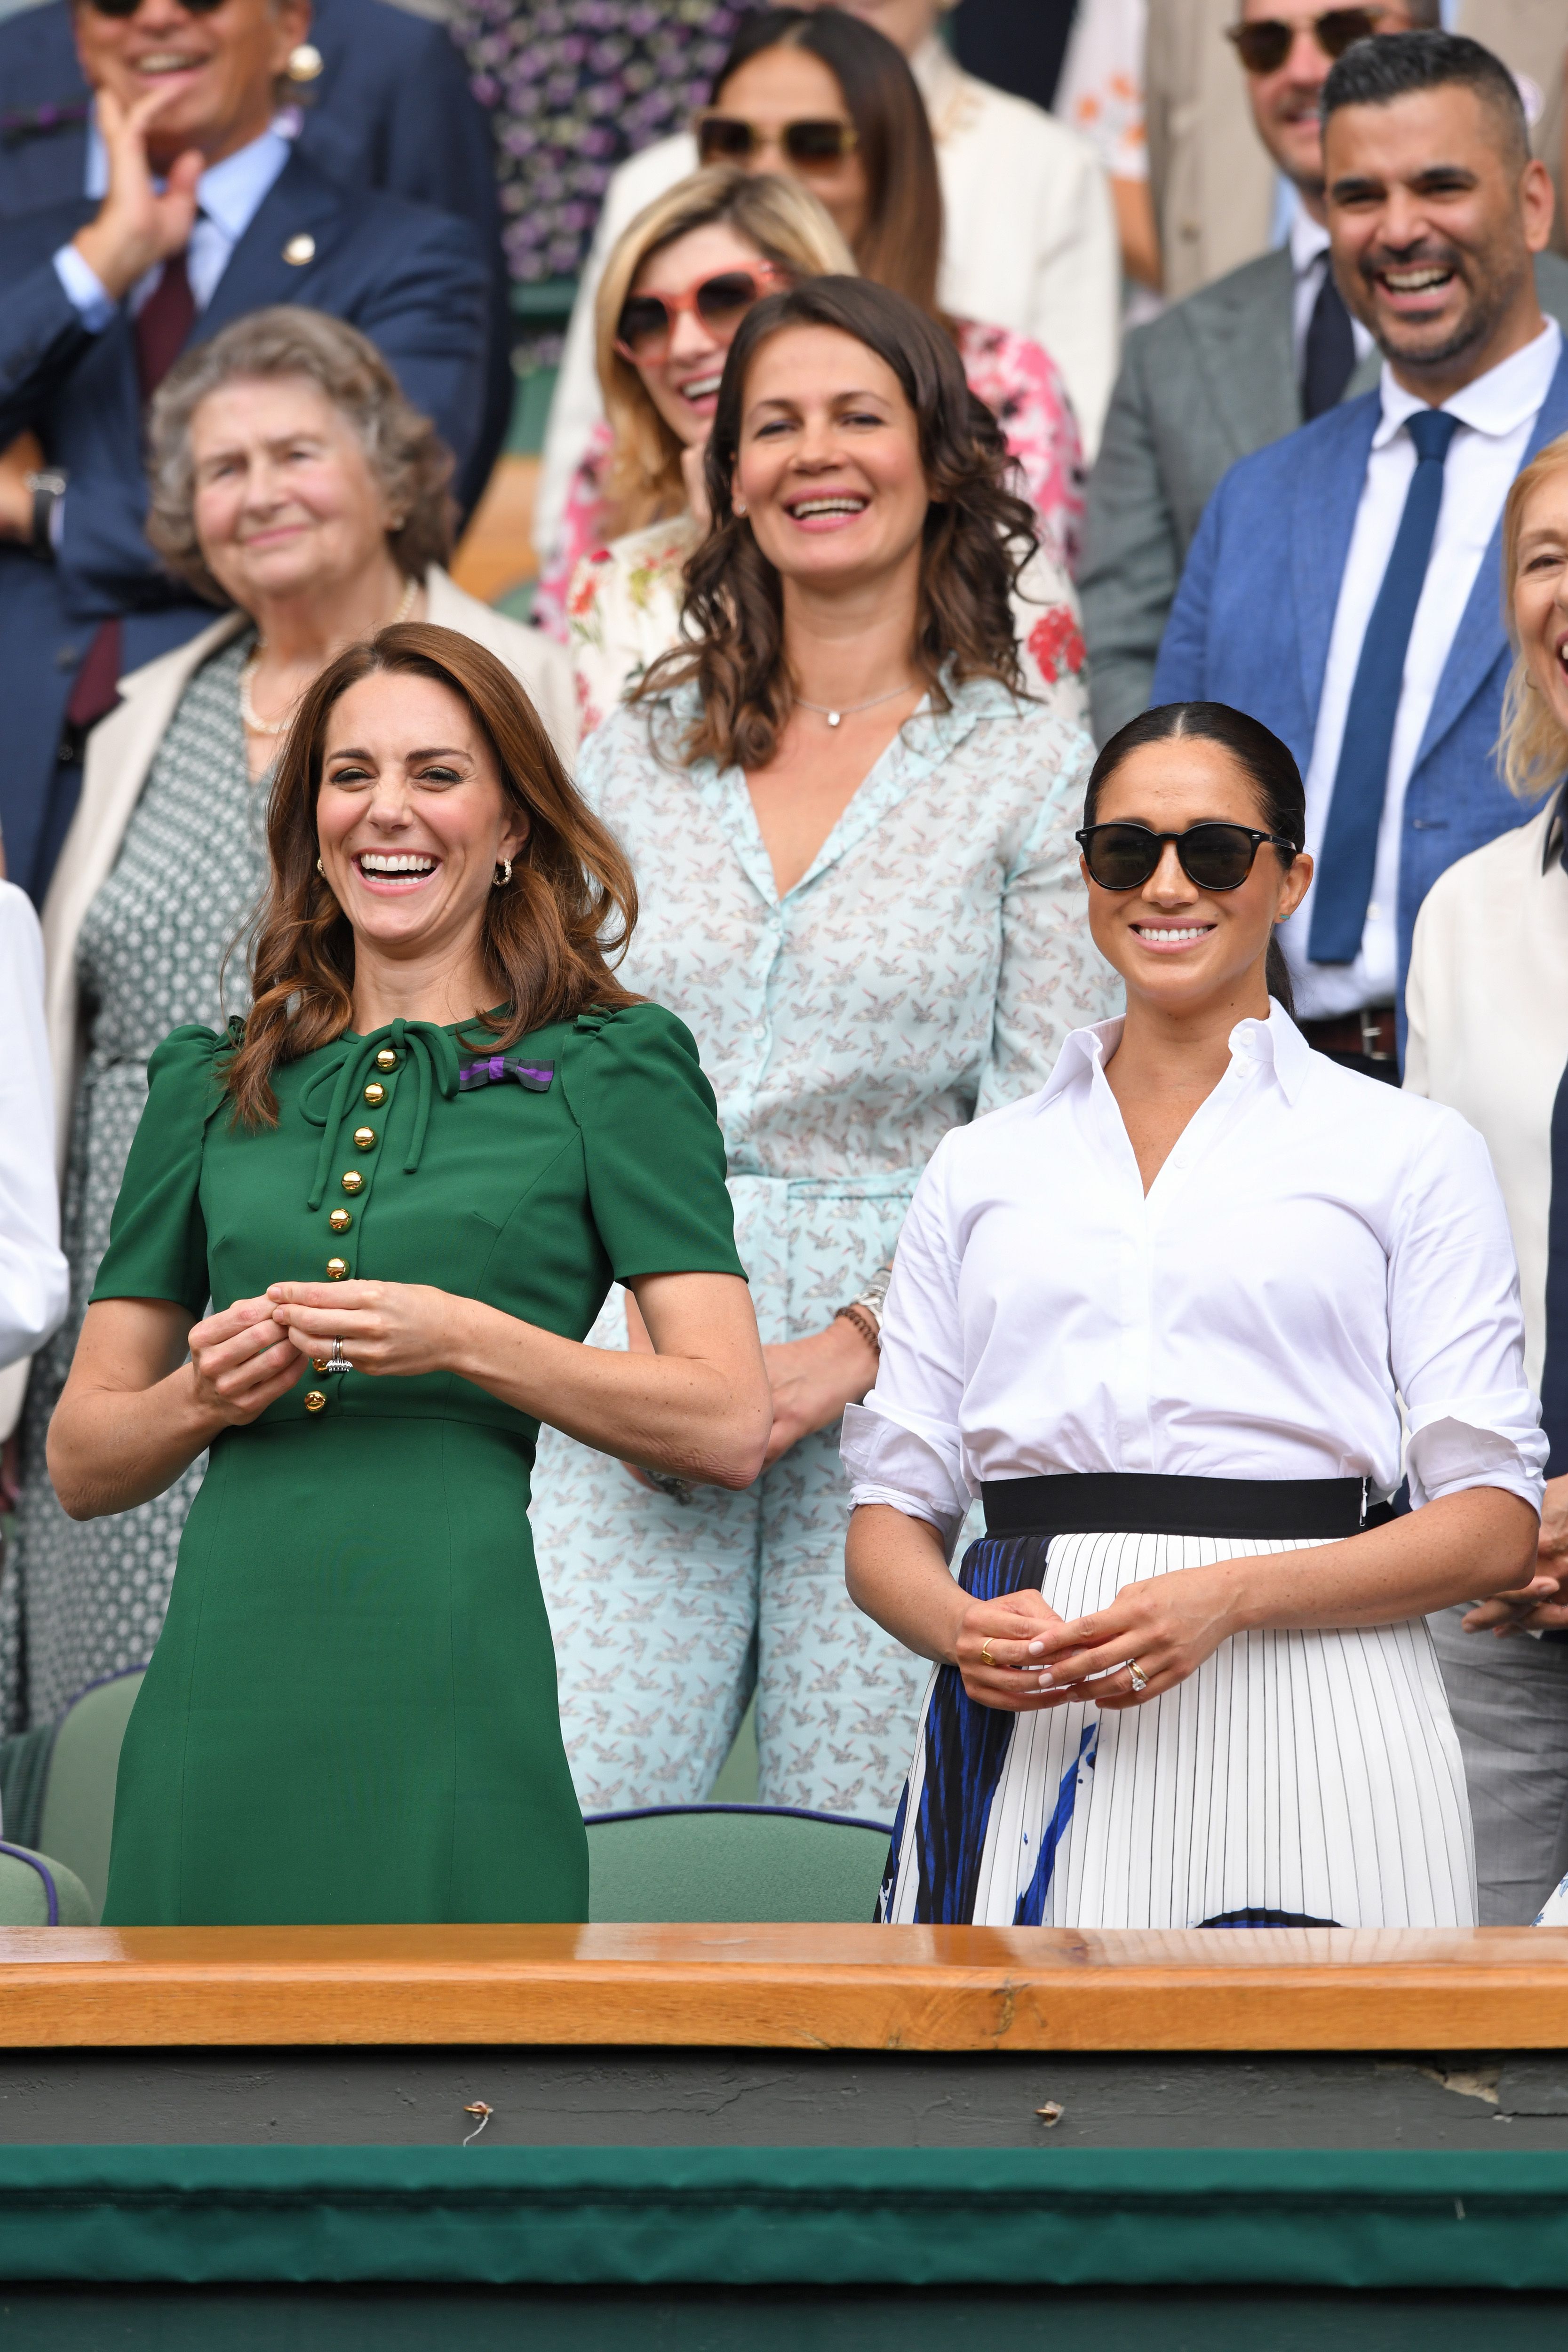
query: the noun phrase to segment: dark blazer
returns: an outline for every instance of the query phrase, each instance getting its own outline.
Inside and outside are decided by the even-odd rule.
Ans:
[[[1305,773],[1311,751],[1334,617],[1380,405],[1375,392],[1352,401],[1244,459],[1228,472],[1203,514],[1161,647],[1152,689],[1153,702],[1212,698],[1247,710],[1284,739]],[[1398,912],[1400,1011],[1415,918],[1427,891],[1444,869],[1532,814],[1502,783],[1495,759],[1503,693],[1512,659],[1500,616],[1500,516],[1458,624],[1404,799]],[[1565,349],[1536,422],[1525,461],[1568,427],[1568,354]]]
[[[1210,496],[1232,464],[1301,426],[1302,415],[1292,341],[1293,275],[1288,252],[1280,250],[1249,262],[1180,302],[1130,335],[1089,491],[1084,557],[1079,574],[1094,731],[1100,742],[1149,705],[1158,649],[1192,540]],[[1568,262],[1546,254],[1536,264],[1542,306],[1568,329]],[[1346,392],[1349,399],[1375,385],[1382,362],[1375,352],[1356,371]]]
[[[0,226],[0,447],[26,429],[40,437],[48,461],[68,470],[62,543],[53,562],[16,547],[0,548],[0,705],[5,712],[5,755],[0,761],[0,811],[11,877],[41,895],[37,856],[70,684],[99,620],[124,615],[123,669],[128,671],[183,641],[211,619],[211,612],[159,569],[143,537],[142,425],[132,326],[123,310],[100,335],[89,334],[63,290],[50,257],[95,209],[79,194],[68,204],[33,211]],[[461,459],[475,447],[484,404],[489,282],[484,260],[466,223],[384,194],[348,194],[294,152],[237,247],[190,340],[198,342],[245,313],[281,300],[309,304],[356,325],[382,348],[410,400],[432,416]],[[301,236],[313,239],[313,257],[300,267],[285,260],[284,248]]]
[[[475,502],[508,431],[514,388],[510,362],[510,280],[500,243],[500,222],[489,119],[471,94],[462,57],[443,26],[385,0],[316,0],[311,38],[322,59],[321,73],[292,92],[304,115],[296,150],[340,185],[355,191],[380,188],[468,221],[490,268],[491,339],[485,417],[459,488],[465,509]],[[0,220],[81,198],[85,177],[88,90],[76,56],[68,0],[47,0],[0,21]]]

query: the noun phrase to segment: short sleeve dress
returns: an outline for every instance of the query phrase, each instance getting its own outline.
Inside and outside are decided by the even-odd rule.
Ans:
[[[404,1379],[329,1371],[322,1360],[255,1423],[218,1438],[182,1540],[166,1622],[126,1733],[120,1768],[106,1921],[116,1925],[581,1920],[588,1895],[585,1841],[560,1736],[553,1651],[533,1560],[528,1510],[538,1423],[450,1371]],[[198,1317],[284,1280],[358,1277],[434,1284],[576,1340],[588,1332],[613,1281],[677,1270],[740,1274],[715,1105],[689,1031],[661,1007],[645,1003],[541,1028],[503,1055],[475,1048],[472,1031],[405,1021],[321,1048],[275,1073],[276,1128],[235,1123],[220,1082],[230,1038],[192,1025],[160,1046],[93,1297],[173,1299]]]

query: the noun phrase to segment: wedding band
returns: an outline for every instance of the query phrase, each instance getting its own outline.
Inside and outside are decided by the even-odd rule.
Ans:
[[[331,1357],[320,1368],[329,1373],[342,1373],[351,1371],[353,1367],[343,1355],[343,1344],[340,1339],[333,1339]]]
[[[994,1662],[991,1654],[991,1642],[994,1637],[988,1637],[982,1643],[981,1656],[984,1662],[989,1665],[994,1665]]]
[[[1135,1693],[1142,1692],[1147,1685],[1149,1678],[1139,1665],[1136,1658],[1131,1658],[1125,1663],[1131,1677],[1132,1688]]]

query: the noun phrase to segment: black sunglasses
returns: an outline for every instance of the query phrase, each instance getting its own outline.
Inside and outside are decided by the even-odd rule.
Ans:
[[[1281,20],[1269,19],[1245,23],[1227,28],[1227,37],[1235,44],[1245,69],[1256,76],[1274,73],[1287,61],[1299,26]],[[1355,42],[1373,36],[1384,10],[1378,7],[1332,8],[1311,20],[1309,27],[1324,56],[1336,60]]]
[[[1158,832],[1135,823],[1110,823],[1085,827],[1076,833],[1091,880],[1109,892],[1128,892],[1145,885],[1158,870],[1165,843],[1174,845],[1179,863],[1189,879],[1201,890],[1222,893],[1238,889],[1248,877],[1259,848],[1266,844],[1288,851],[1292,860],[1299,853],[1299,845],[1285,836],[1225,821],[1203,821],[1180,833]]]
[[[142,0],[87,0],[94,13],[115,19],[124,19],[134,16]],[[178,0],[184,12],[196,16],[212,13],[224,5],[224,0]]]
[[[787,161],[800,170],[826,167],[843,161],[858,145],[858,133],[852,123],[836,118],[789,121],[778,132],[778,142]],[[700,163],[746,164],[768,142],[765,132],[746,121],[715,112],[699,117],[695,128]]]

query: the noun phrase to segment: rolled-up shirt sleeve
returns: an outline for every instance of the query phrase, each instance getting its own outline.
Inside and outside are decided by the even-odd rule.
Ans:
[[[59,1248],[58,1206],[55,1169],[53,1090],[43,1019],[43,953],[37,920],[25,896],[13,886],[0,881],[0,1368],[31,1354],[62,1321],[68,1301],[68,1266]]]
[[[1389,1254],[1389,1323],[1392,1370],[1404,1402],[1407,1431],[1405,1466],[1413,1507],[1474,1486],[1493,1486],[1516,1494],[1539,1514],[1549,1446],[1524,1370],[1524,1337],[1517,1265],[1502,1200],[1483,1139],[1457,1113],[1447,1112],[1405,1193]]]
[[[950,1559],[972,1496],[963,1464],[960,1421],[964,1375],[958,1289],[958,1260],[948,1228],[942,1148],[939,1149],[918,1186],[900,1234],[884,1312],[877,1382],[861,1405],[846,1408],[841,1454],[851,1485],[852,1507],[883,1503],[936,1526]]]

